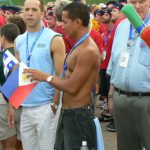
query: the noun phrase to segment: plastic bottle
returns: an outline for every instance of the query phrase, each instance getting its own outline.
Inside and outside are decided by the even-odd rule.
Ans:
[[[87,146],[87,142],[86,141],[82,141],[82,145],[80,149],[81,150],[89,150],[89,148]]]

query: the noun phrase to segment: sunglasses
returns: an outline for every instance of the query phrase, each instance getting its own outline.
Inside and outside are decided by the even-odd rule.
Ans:
[[[99,10],[98,11],[97,9],[96,14],[103,16],[105,13],[105,11]]]
[[[104,15],[111,15],[112,10],[111,12],[107,11],[99,10],[96,14],[103,16]]]

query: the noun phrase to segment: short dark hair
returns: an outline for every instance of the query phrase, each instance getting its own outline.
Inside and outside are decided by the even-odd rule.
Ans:
[[[6,38],[8,42],[13,43],[14,43],[14,42],[16,38],[20,33],[19,28],[17,27],[18,26],[12,23],[8,23],[3,26],[2,27],[0,30],[0,35],[5,37]]]
[[[22,17],[16,14],[14,15],[13,15],[8,18],[8,22],[11,23],[13,23],[17,25],[20,31],[20,34],[23,34],[26,30],[26,25]]]
[[[74,20],[78,18],[82,20],[82,22],[83,26],[87,27],[89,25],[90,17],[90,12],[88,6],[82,3],[78,3],[74,2],[69,4],[64,8],[65,9],[63,10],[68,12],[68,15],[71,20]]]

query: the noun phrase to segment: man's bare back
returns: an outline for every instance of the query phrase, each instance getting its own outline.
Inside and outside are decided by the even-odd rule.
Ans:
[[[96,45],[93,40],[89,37],[86,40],[75,49],[73,51],[70,56],[69,55],[66,62],[67,64],[67,70],[65,74],[65,79],[74,78],[74,82],[72,83],[72,87],[69,88],[76,88],[76,89],[75,93],[71,94],[64,92],[63,97],[63,107],[66,108],[75,108],[90,105],[91,103],[92,90],[96,81],[99,70],[100,60],[100,56],[99,51]]]

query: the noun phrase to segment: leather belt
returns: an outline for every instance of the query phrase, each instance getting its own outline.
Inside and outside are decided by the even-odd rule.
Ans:
[[[120,94],[122,94],[128,96],[140,96],[138,97],[146,96],[150,96],[150,92],[145,92],[147,93],[141,92],[130,92],[121,90],[115,87],[115,91],[116,91]]]

